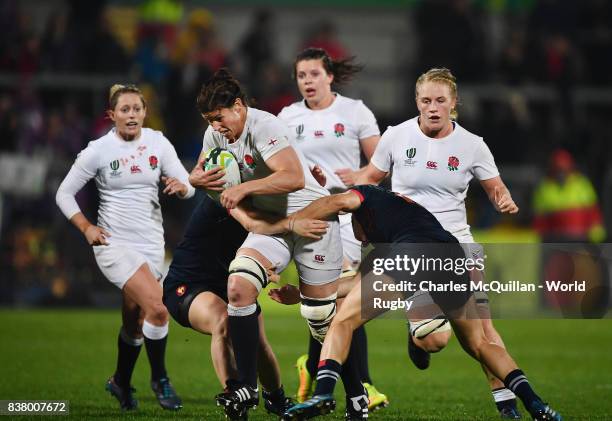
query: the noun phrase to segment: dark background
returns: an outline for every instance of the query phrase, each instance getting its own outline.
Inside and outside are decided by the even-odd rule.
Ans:
[[[1,0],[0,9],[0,303],[12,306],[55,305],[106,305],[118,299],[115,289],[103,278],[83,237],[64,217],[54,203],[55,191],[79,151],[110,128],[105,112],[108,89],[114,83],[136,82],[144,91],[149,103],[146,125],[164,131],[189,171],[200,149],[204,125],[194,106],[200,83],[220,67],[228,66],[246,86],[257,107],[276,113],[299,96],[291,76],[293,58],[304,46],[321,46],[337,57],[354,55],[366,67],[353,82],[337,90],[350,97],[363,99],[376,115],[382,131],[415,115],[414,80],[430,67],[449,67],[457,77],[459,89],[459,122],[469,130],[485,138],[505,180],[522,210],[518,216],[510,218],[496,215],[479,186],[472,186],[468,202],[469,222],[479,232],[510,241],[516,238],[538,241],[532,230],[531,194],[546,172],[551,151],[562,146],[574,156],[578,168],[593,181],[606,222],[612,221],[612,175],[610,171],[612,115],[612,5],[609,1],[501,0],[343,1],[329,2],[295,1],[250,1],[208,2],[161,0],[143,1]],[[168,255],[179,240],[193,201],[162,200]],[[97,195],[92,182],[77,197],[86,215],[95,220]]]

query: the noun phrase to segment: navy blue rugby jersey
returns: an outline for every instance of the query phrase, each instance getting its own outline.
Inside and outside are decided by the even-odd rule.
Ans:
[[[193,211],[187,224],[183,238],[176,248],[164,285],[165,290],[177,283],[186,284],[203,282],[223,285],[227,283],[229,265],[235,256],[236,251],[240,247],[247,235],[247,231],[233,218],[229,214],[226,209],[206,195],[197,204]]]
[[[419,243],[458,243],[453,235],[446,231],[434,216],[422,206],[404,197],[377,186],[369,185],[359,185],[349,189],[360,195],[361,205],[359,209],[353,212],[353,216],[363,228],[369,243],[400,243],[404,242]]]

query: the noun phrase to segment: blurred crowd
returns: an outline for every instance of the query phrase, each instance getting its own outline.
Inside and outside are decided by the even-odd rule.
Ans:
[[[45,9],[48,13],[35,13],[29,1],[0,0],[0,122],[0,154],[18,154],[26,157],[43,156],[49,163],[43,195],[3,194],[0,186],[0,266],[8,269],[0,272],[0,299],[27,303],[63,301],[72,293],[71,300],[82,305],[90,299],[66,285],[75,278],[96,282],[97,275],[89,249],[75,247],[83,241],[55,208],[53,198],[56,187],[78,152],[91,140],[100,136],[111,127],[104,113],[107,90],[113,82],[134,81],[144,90],[149,106],[146,126],[164,131],[188,166],[200,150],[203,123],[195,107],[195,97],[202,82],[220,67],[229,67],[246,86],[257,107],[275,113],[298,98],[291,75],[291,63],[281,59],[277,52],[283,36],[276,28],[273,9],[254,11],[237,44],[230,49],[218,35],[218,22],[211,11],[187,0],[148,0],[140,2],[65,0]],[[467,127],[488,139],[490,133],[498,137],[492,148],[498,164],[529,162],[545,172],[547,158],[555,148],[563,147],[577,159],[575,168],[584,167],[587,177],[596,180],[592,194],[602,191],[610,148],[608,117],[612,111],[612,101],[573,108],[575,86],[612,89],[612,3],[605,0],[566,1],[562,0],[423,0],[410,2],[410,19],[405,20],[415,35],[418,64],[398,62],[398,69],[411,77],[430,67],[450,67],[461,85],[497,83],[514,88],[528,84],[551,87],[556,94],[555,107],[525,106],[526,97],[517,93],[507,101],[484,102],[485,113],[472,120],[467,112]],[[352,55],[332,17],[311,22],[302,36],[302,46],[324,47],[335,59]],[[183,218],[190,206],[173,201],[163,204],[170,249],[181,235]],[[413,109],[410,104],[393,115],[379,115],[374,107],[381,129],[404,120]],[[95,190],[84,189],[79,202],[93,216],[96,208]],[[27,295],[16,297],[13,280],[37,286],[43,278],[47,283],[42,289],[30,288]],[[530,224],[532,214],[529,203],[523,203],[521,224]],[[490,225],[488,217],[480,217],[475,224]],[[85,90],[77,79],[92,87]]]

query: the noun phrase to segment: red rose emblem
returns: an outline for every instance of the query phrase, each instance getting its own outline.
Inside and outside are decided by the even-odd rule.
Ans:
[[[152,155],[149,158],[149,163],[152,170],[155,170],[158,166],[158,159],[156,156]]]
[[[460,162],[458,158],[454,156],[450,156],[448,159],[448,168],[450,171],[454,171],[458,169]]]
[[[343,124],[341,123],[336,123],[334,126],[334,132],[337,138],[344,135],[345,128]]]
[[[245,155],[244,156],[244,161],[247,166],[252,169],[255,167],[255,163],[254,159],[251,155],[247,154]]]

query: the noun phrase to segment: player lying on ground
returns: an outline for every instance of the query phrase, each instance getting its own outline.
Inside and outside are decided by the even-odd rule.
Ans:
[[[357,186],[347,192],[320,199],[291,217],[296,219],[305,218],[324,219],[341,211],[353,213],[353,222],[356,238],[374,243],[448,243],[457,245],[454,255],[463,256],[463,251],[454,236],[443,229],[437,220],[426,210],[406,197],[394,194],[373,186]],[[504,380],[504,384],[517,395],[535,420],[561,420],[561,416],[544,402],[532,389],[526,377],[505,349],[486,340],[481,319],[473,318],[478,314],[473,296],[468,290],[462,293],[431,292],[432,299],[442,309],[449,320],[462,346],[467,353],[483,364],[497,377]],[[366,319],[362,319],[361,286],[355,286],[347,296],[343,305],[333,320],[323,346],[314,397],[289,409],[284,416],[285,420],[309,418],[326,413],[335,407],[333,391],[349,349],[353,330],[386,310],[370,311]],[[456,279],[456,283],[467,283],[469,278],[465,275]]]

